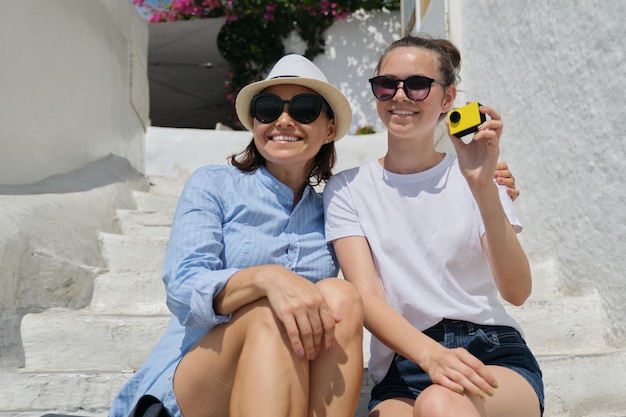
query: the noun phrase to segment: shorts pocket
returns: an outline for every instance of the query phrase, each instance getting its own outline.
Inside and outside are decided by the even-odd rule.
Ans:
[[[526,347],[525,341],[521,335],[517,330],[511,328],[494,326],[491,328],[485,328],[487,329],[480,328],[476,331],[476,335],[481,338],[483,342],[495,347],[518,346],[522,346]]]

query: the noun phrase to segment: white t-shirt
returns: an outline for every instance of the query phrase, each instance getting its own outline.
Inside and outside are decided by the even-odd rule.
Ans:
[[[464,320],[480,324],[511,326],[522,331],[514,319],[508,315],[499,299],[491,269],[481,244],[484,227],[479,210],[465,179],[461,174],[456,156],[447,153],[442,162],[427,171],[414,174],[395,174],[383,169],[377,161],[333,175],[323,191],[326,220],[326,239],[330,241],[347,236],[363,236],[367,238],[379,276],[389,304],[422,332],[445,318]],[[372,336],[369,370],[376,383],[385,376],[394,353]],[[512,202],[504,187],[499,187],[501,203],[510,222],[518,232],[523,228],[514,212]]]

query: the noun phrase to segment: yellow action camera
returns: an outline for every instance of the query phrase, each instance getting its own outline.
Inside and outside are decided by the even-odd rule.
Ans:
[[[478,110],[481,104],[477,102],[473,102],[466,105],[466,106],[453,110],[448,113],[449,126],[451,135],[460,138],[464,136],[477,131],[479,125],[486,121],[486,116]]]

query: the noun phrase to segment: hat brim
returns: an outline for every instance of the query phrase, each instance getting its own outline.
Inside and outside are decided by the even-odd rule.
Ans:
[[[269,87],[276,85],[298,85],[306,87],[320,94],[329,104],[334,114],[335,130],[336,131],[334,140],[337,141],[347,134],[351,124],[352,118],[352,111],[349,103],[345,96],[335,87],[330,84],[316,79],[300,77],[278,77],[267,80],[260,81],[247,85],[238,93],[235,105],[237,114],[239,119],[246,129],[252,131],[254,122],[253,118],[250,112],[250,104],[253,97]]]

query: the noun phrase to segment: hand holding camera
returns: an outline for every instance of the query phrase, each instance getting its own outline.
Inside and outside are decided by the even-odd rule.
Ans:
[[[475,102],[461,108],[450,111],[447,122],[453,145],[457,154],[460,168],[472,189],[474,184],[485,184],[493,180],[493,172],[497,164],[500,150],[500,138],[503,127],[500,115],[492,108]],[[453,115],[456,111],[460,115]]]
[[[479,108],[481,104],[477,102],[472,102],[463,107],[458,108],[453,110],[448,113],[448,117],[450,134],[462,140],[465,144],[469,143],[472,139],[471,137],[465,138],[464,137],[477,131],[479,126],[486,121],[486,115],[480,112]]]

